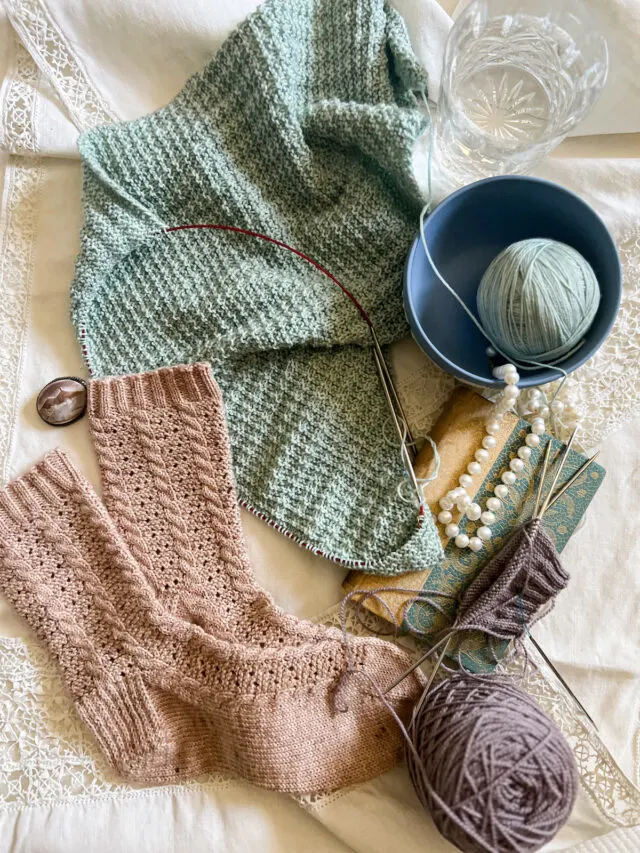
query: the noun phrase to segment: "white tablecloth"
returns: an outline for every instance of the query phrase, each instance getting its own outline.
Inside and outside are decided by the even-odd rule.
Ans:
[[[65,446],[97,487],[97,472],[84,421],[60,431],[45,426],[35,414],[35,396],[44,383],[55,376],[83,372],[68,313],[68,290],[79,238],[81,177],[74,147],[78,129],[102,121],[136,116],[168,100],[256,3],[252,0],[126,2],[5,0],[16,30],[12,31],[0,15],[0,72],[6,80],[0,93],[0,141],[11,155],[2,154],[0,226],[0,476],[3,482],[23,471],[52,446]],[[173,788],[136,790],[109,776],[61,690],[54,667],[13,611],[0,600],[0,852],[22,853],[98,851],[216,850],[223,853],[249,850],[378,853],[397,846],[407,853],[452,851],[438,835],[416,800],[403,767],[371,783],[327,797],[308,798],[302,802],[220,778]],[[640,392],[615,366],[629,355],[624,343],[613,346],[592,420],[594,435],[616,425],[618,431],[603,443],[603,462],[609,473],[584,525],[566,549],[564,560],[575,580],[537,633],[600,725],[603,738],[628,774],[636,780],[639,702],[637,546],[631,521],[638,485],[640,422],[631,420]],[[287,611],[313,617],[340,600],[343,570],[298,548],[249,515],[242,518],[257,577]],[[604,214],[626,252],[628,298],[632,317],[636,285],[639,167],[634,159],[552,159],[544,168],[553,179],[575,187]],[[571,821],[547,850],[560,850],[603,835],[608,840],[575,848],[585,853],[629,853],[640,849],[640,838],[634,829],[612,830],[599,811],[583,793]],[[436,79],[448,19],[434,0],[395,0],[406,19],[415,48]],[[404,347],[400,360],[411,368],[403,386],[411,391],[413,415],[427,425],[446,383],[411,344]],[[594,771],[601,789],[617,796],[603,767]],[[616,381],[621,393],[612,401],[605,388]],[[589,394],[580,403],[587,423]]]

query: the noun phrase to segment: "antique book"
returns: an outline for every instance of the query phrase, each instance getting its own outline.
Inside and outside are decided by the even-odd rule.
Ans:
[[[399,626],[403,623],[403,613],[413,594],[394,590],[435,590],[453,596],[438,601],[443,613],[425,601],[415,601],[406,609],[407,623],[424,632],[426,643],[453,620],[456,598],[467,586],[481,567],[500,549],[516,526],[532,515],[541,467],[542,455],[549,441],[553,442],[549,471],[545,480],[548,490],[563,447],[562,442],[543,434],[539,448],[534,450],[525,470],[510,489],[492,529],[493,537],[480,552],[459,548],[447,538],[442,525],[438,526],[444,549],[444,560],[431,571],[409,573],[393,577],[378,577],[351,571],[344,584],[346,591],[386,589],[382,596]],[[438,478],[424,487],[426,503],[435,516],[439,511],[438,500],[458,484],[458,480],[485,436],[484,425],[493,405],[468,388],[460,387],[455,390],[430,434],[437,445],[441,461]],[[594,462],[545,514],[544,524],[558,551],[562,551],[581,519],[604,478],[605,470]],[[513,414],[506,414],[502,421],[495,447],[468,491],[482,507],[498,482],[501,474],[529,432],[529,424]],[[482,669],[492,661],[483,637],[468,637],[461,648],[467,666]],[[555,490],[559,489],[585,461],[583,454],[570,450]],[[418,476],[426,476],[432,467],[433,453],[428,443],[416,458],[414,467]],[[390,621],[390,613],[371,597],[363,605],[374,614]],[[465,520],[459,524],[462,531],[477,524]]]

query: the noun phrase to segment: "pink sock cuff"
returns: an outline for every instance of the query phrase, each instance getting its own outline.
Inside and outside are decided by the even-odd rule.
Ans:
[[[81,478],[64,452],[60,450],[55,450],[48,453],[44,458],[25,474],[13,481],[0,492],[0,530],[6,533],[18,527],[43,511],[43,507],[55,505],[60,502],[65,495],[81,485]]]
[[[140,374],[94,380],[90,382],[88,394],[88,408],[90,416],[94,418],[107,417],[115,413],[189,403],[194,403],[209,399],[221,401],[220,391],[212,376],[209,365],[205,363],[162,368],[156,371]]]

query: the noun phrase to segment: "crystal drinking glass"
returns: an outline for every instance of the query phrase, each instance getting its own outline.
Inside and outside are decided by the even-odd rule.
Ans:
[[[593,12],[579,0],[474,0],[455,21],[446,46],[439,107],[435,122],[433,157],[437,170],[457,185],[493,175],[528,172],[571,131],[593,106],[606,81],[608,65],[607,44],[599,29]]]

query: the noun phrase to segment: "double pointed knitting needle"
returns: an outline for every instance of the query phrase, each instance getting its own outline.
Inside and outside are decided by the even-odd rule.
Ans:
[[[550,509],[562,496],[597,459],[601,452],[598,450],[589,458],[585,462],[558,491],[549,502],[547,509]]]
[[[534,514],[534,518],[538,517],[538,515],[544,482],[548,466],[552,445],[552,441],[550,438],[545,449],[542,469],[538,486]]]
[[[538,518],[541,518],[547,510],[549,506],[551,498],[553,494],[564,466],[577,433],[579,427],[576,427],[573,432],[567,444],[564,449],[559,465],[554,477],[550,488],[548,494],[537,515]]]
[[[428,683],[427,688],[431,685],[436,673],[440,666],[453,636],[453,631],[446,635],[426,652],[405,671],[384,691],[384,696],[401,683],[404,679],[425,662],[438,648],[444,644],[444,648],[441,653],[435,668]]]

